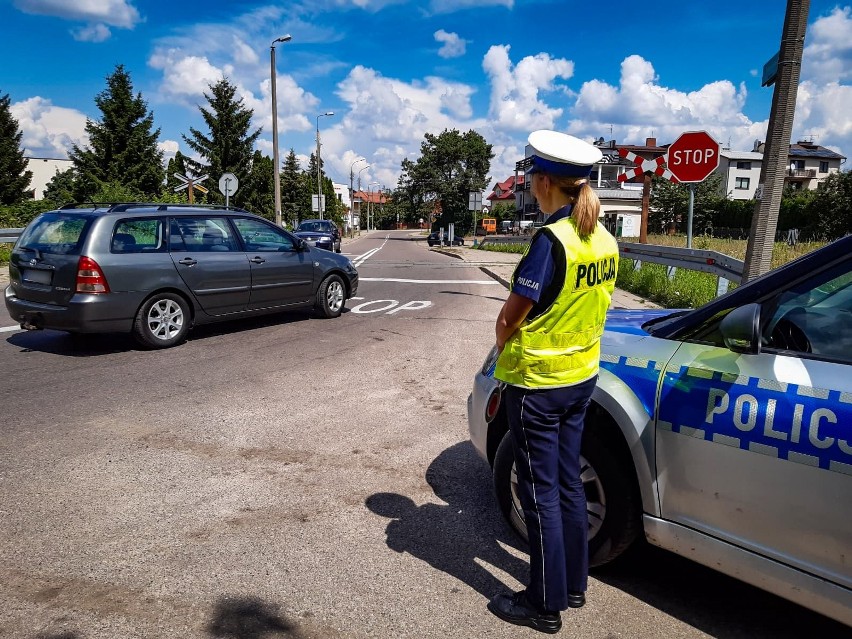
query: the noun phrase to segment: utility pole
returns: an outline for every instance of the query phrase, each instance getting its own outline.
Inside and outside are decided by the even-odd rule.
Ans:
[[[773,78],[775,85],[758,188],[760,195],[755,206],[744,265],[743,283],[755,278],[770,269],[789,151],[809,8],[809,0],[788,0],[777,64],[777,76]]]

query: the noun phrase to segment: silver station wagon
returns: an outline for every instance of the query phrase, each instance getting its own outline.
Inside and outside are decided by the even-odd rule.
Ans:
[[[599,378],[586,419],[582,451],[582,477],[588,502],[590,562],[596,566],[614,559],[642,534],[648,541],[852,626],[852,235],[772,271],[699,308],[688,311],[644,310],[610,310],[604,332]],[[496,354],[493,350],[475,379],[467,410],[472,444],[491,465],[499,505],[512,526],[523,536],[527,535],[518,497],[510,437],[502,400],[503,385],[493,378]]]
[[[358,273],[349,258],[310,246],[302,239],[245,210],[216,206],[138,203],[77,207],[71,206],[41,214],[28,225],[13,248],[10,261],[10,284],[4,293],[8,313],[27,330],[54,329],[78,333],[131,332],[144,347],[159,348],[172,346],[182,341],[192,325],[313,306],[322,317],[339,317],[346,300],[357,293]]]

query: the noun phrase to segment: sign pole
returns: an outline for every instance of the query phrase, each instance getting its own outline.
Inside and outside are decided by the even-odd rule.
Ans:
[[[693,232],[693,217],[695,193],[695,183],[689,183],[688,217],[687,224],[687,248],[692,248]]]

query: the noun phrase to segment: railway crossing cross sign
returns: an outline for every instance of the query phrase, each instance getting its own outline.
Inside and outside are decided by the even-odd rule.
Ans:
[[[174,188],[175,193],[185,189],[188,189],[188,200],[190,204],[194,204],[194,190],[197,190],[203,194],[206,194],[210,191],[199,183],[209,178],[210,177],[206,174],[196,177],[188,177],[179,173],[174,173],[173,176],[183,183]]]

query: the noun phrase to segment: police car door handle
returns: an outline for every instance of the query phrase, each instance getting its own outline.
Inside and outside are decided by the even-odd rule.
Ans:
[[[252,258],[249,261],[255,264],[261,264],[267,261],[263,258],[259,256],[256,256]]]
[[[178,261],[178,263],[187,266],[192,266],[196,264],[197,264],[197,260],[188,257],[182,259]]]

